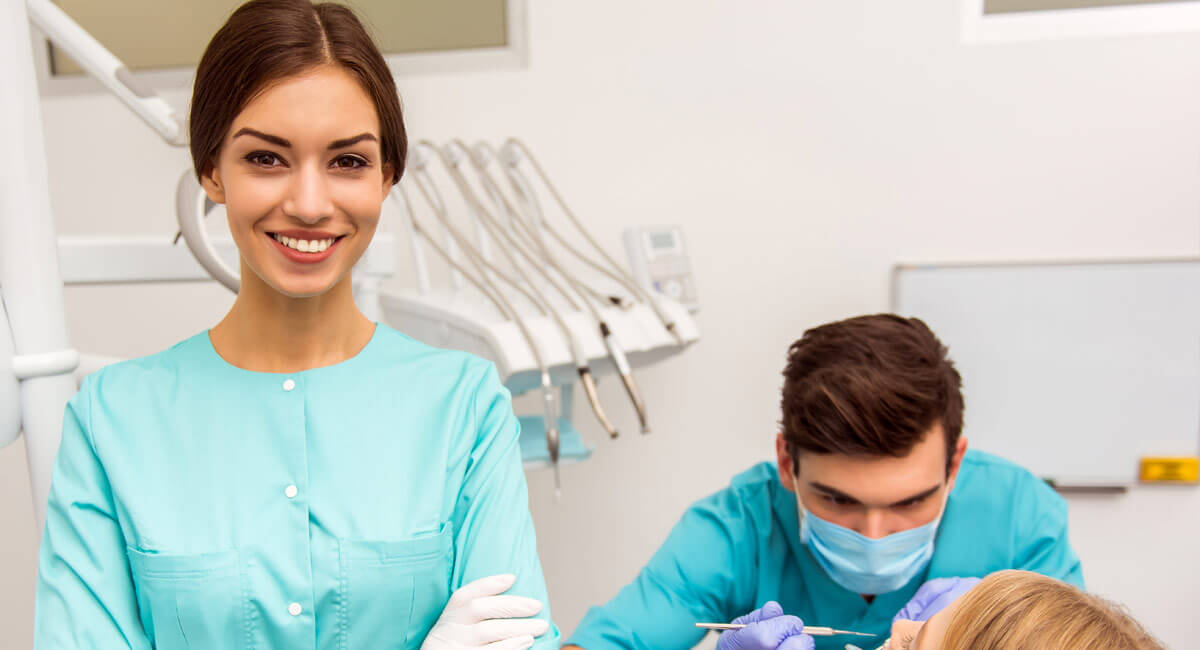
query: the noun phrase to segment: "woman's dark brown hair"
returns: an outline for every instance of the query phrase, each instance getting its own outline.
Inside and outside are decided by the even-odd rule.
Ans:
[[[938,422],[944,429],[948,469],[962,430],[964,407],[959,374],[947,355],[947,349],[924,322],[915,318],[906,319],[889,313],[852,318],[810,329],[790,347],[782,395],[782,432],[789,452],[794,460],[802,450],[820,454],[833,453],[854,456],[906,456]]]
[[[350,8],[334,3],[313,4],[308,0],[252,0],[238,8],[210,41],[199,64],[194,85],[189,124],[191,153],[196,174],[201,177],[213,166],[228,130],[236,117],[250,101],[273,83],[323,65],[339,66],[356,78],[375,105],[380,123],[382,163],[393,168],[393,183],[398,182],[403,172],[407,149],[407,140],[400,103],[393,77],[375,43]]]

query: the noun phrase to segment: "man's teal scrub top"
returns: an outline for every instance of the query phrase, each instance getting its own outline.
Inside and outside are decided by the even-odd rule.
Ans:
[[[252,372],[229,365],[214,350],[206,331],[156,355],[110,366],[88,377],[68,406],[55,465],[39,562],[35,636],[36,648],[141,649],[418,648],[455,588],[483,576],[512,572],[519,578],[510,592],[547,603],[540,617],[550,620],[546,589],[537,553],[510,396],[491,364],[463,353],[436,350],[380,324],[359,354],[337,365],[286,374]],[[534,647],[558,648],[560,635],[554,626]]]
[[[1048,485],[1017,465],[985,453],[968,450],[946,508],[929,567],[901,590],[877,596],[871,604],[832,581],[800,541],[796,496],[781,485],[775,465],[762,463],[736,477],[728,488],[691,506],[641,573],[606,605],[591,609],[568,642],[588,650],[631,649],[663,650],[692,648],[705,634],[693,626],[697,622],[728,622],[773,600],[808,624],[881,634],[872,645],[844,637],[816,637],[816,648],[841,650],[848,642],[872,649],[886,640],[892,618],[928,579],[952,576],[983,576],[1002,569],[1027,569],[1083,586],[1080,562],[1068,542],[1067,504]]]

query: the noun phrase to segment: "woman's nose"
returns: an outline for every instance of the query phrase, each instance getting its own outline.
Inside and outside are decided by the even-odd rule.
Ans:
[[[331,216],[333,211],[331,198],[327,181],[321,171],[310,166],[301,166],[293,176],[288,195],[282,207],[286,214],[311,225]]]

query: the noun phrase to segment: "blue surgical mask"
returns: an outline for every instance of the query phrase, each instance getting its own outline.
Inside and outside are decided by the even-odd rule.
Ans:
[[[854,593],[872,595],[888,593],[900,589],[925,569],[932,558],[934,543],[942,514],[928,524],[878,539],[868,538],[855,531],[824,520],[807,511],[797,496],[800,512],[800,534],[802,543],[807,544],[817,562],[836,583]]]

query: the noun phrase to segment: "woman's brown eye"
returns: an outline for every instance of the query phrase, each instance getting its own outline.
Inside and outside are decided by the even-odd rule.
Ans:
[[[366,166],[366,161],[356,156],[341,156],[335,162],[335,166],[344,169],[352,169]]]
[[[274,166],[278,159],[275,155],[267,152],[255,152],[246,156],[246,160],[256,165],[267,167]]]

